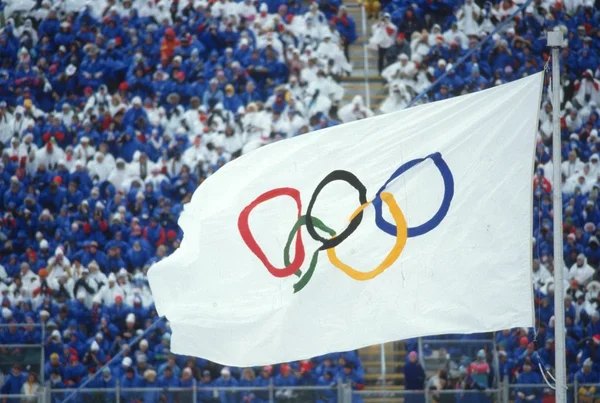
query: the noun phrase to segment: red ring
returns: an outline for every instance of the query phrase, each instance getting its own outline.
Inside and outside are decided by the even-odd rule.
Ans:
[[[300,268],[305,258],[305,252],[301,236],[301,226],[296,233],[295,254],[294,259],[289,266],[280,269],[272,265],[254,238],[249,228],[249,215],[252,210],[260,204],[271,199],[281,196],[288,196],[294,199],[297,205],[298,211],[297,220],[301,214],[301,202],[300,193],[297,189],[285,187],[273,189],[262,194],[242,210],[238,219],[238,229],[242,238],[248,247],[259,259],[273,276],[280,278],[291,276]]]

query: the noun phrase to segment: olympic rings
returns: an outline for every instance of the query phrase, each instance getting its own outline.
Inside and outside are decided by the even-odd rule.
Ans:
[[[299,218],[301,214],[301,202],[300,193],[297,189],[291,188],[278,188],[265,192],[243,209],[238,218],[238,228],[243,240],[265,266],[273,276],[281,278],[294,274],[301,266],[305,257],[305,252],[302,241],[300,228],[298,228],[297,234],[294,261],[290,264],[286,264],[285,268],[279,269],[272,265],[254,238],[249,228],[249,214],[255,207],[264,202],[280,196],[288,196],[293,198],[297,205],[298,213]]]
[[[315,231],[312,220],[312,211],[317,197],[322,189],[331,182],[340,180],[348,183],[358,191],[359,201],[361,205],[366,203],[366,188],[355,175],[347,171],[341,170],[336,170],[327,175],[317,186],[312,196],[307,209],[306,216],[306,227],[308,232],[312,238],[323,243],[319,250],[326,250],[334,247],[338,245],[342,242],[356,230],[362,221],[362,211],[356,216],[352,218],[347,228],[338,236],[334,238],[326,239],[322,237]]]
[[[361,281],[373,279],[385,271],[400,257],[408,238],[424,235],[438,226],[448,213],[454,194],[454,179],[450,169],[440,153],[436,152],[425,157],[409,161],[397,168],[378,191],[373,199],[367,202],[366,195],[366,188],[354,174],[344,170],[336,170],[327,175],[317,186],[312,195],[305,215],[301,215],[302,208],[300,194],[297,189],[287,187],[273,189],[262,194],[243,209],[238,218],[238,229],[244,242],[273,276],[280,278],[296,275],[301,278],[294,286],[294,292],[298,292],[306,286],[312,277],[318,261],[318,253],[324,250],[333,266],[339,269],[353,279]],[[439,209],[427,222],[415,227],[408,227],[404,214],[391,193],[385,191],[390,184],[404,173],[430,158],[441,173],[444,185],[444,195]],[[295,200],[298,209],[297,220],[290,232],[284,250],[284,268],[278,268],[271,264],[251,233],[248,222],[251,211],[260,204],[280,196],[288,196]],[[337,256],[335,249],[355,231],[361,223],[364,210],[372,203],[375,210],[375,222],[378,228],[390,235],[396,237],[396,242],[382,262],[372,270],[365,272],[359,271],[342,262]],[[331,182],[340,180],[348,183],[358,191],[358,198],[360,205],[350,216],[348,226],[339,234],[311,214],[318,196],[325,186]],[[301,226],[306,226],[307,231],[312,238],[322,244],[313,254],[306,273],[300,270],[306,256],[301,235]],[[383,217],[383,202],[387,205],[393,219],[394,223],[387,222]],[[295,237],[296,240],[294,258],[290,263],[290,249]],[[318,234],[315,227],[330,235],[328,239]]]
[[[363,281],[373,279],[384,271],[398,259],[406,243],[408,237],[407,230],[407,224],[403,213],[392,195],[386,191],[380,194],[381,199],[387,204],[391,214],[394,219],[397,228],[401,228],[397,236],[395,245],[382,262],[373,270],[366,272],[356,270],[340,261],[335,252],[335,248],[328,249],[327,254],[329,259],[333,265],[341,270],[353,279]],[[362,204],[351,216],[359,214],[371,203]]]
[[[307,271],[302,278],[302,272],[300,270],[296,271],[296,275],[301,278],[294,286],[294,292],[298,292],[307,285],[313,273],[317,263],[319,250],[316,250],[313,254]],[[300,227],[306,224],[306,216],[301,216],[293,227],[288,237],[288,240],[284,248],[284,263],[286,266],[290,265],[289,254],[289,250],[293,240]],[[312,217],[313,224],[318,228],[326,232],[331,236],[335,236],[335,231],[328,227],[320,220],[314,217]]]
[[[399,167],[390,177],[378,191],[373,203],[376,213],[376,223],[379,228],[390,235],[396,236],[396,227],[392,224],[386,221],[383,217],[381,198],[378,197],[386,188],[391,182],[410,169],[418,165],[428,159],[431,159],[439,170],[444,182],[444,196],[440,207],[434,216],[426,222],[416,227],[408,227],[408,237],[413,237],[422,235],[434,229],[444,218],[449,210],[450,204],[454,194],[454,180],[451,171],[439,152],[436,152],[423,158],[412,160]]]

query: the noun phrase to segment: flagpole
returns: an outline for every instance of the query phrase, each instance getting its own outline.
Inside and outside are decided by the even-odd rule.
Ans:
[[[564,46],[563,33],[558,29],[547,32],[547,44],[552,50],[552,97],[553,129],[553,202],[554,236],[554,275],[555,285],[554,289],[555,321],[555,355],[556,403],[566,403],[566,369],[565,346],[565,321],[564,298],[565,289],[563,276],[564,272],[563,249],[562,209],[561,146],[560,109],[560,50]]]

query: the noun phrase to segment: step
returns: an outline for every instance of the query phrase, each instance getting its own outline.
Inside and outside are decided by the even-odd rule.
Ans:
[[[361,73],[360,74],[355,71],[354,71],[351,76],[347,77],[343,77],[341,80],[342,83],[349,82],[364,82],[364,76],[361,71]],[[369,74],[368,77],[370,83],[375,82],[379,82],[385,84],[385,81],[381,76],[373,74]]]
[[[363,367],[368,367],[375,366],[380,367],[380,360],[361,360],[361,363]],[[386,366],[396,366],[394,367],[403,366],[404,364],[404,360],[386,360]]]
[[[404,390],[404,386],[402,385],[370,385],[365,387],[365,390],[376,390],[391,391]]]
[[[343,100],[350,102],[353,98],[355,95],[359,95],[364,96],[365,92],[363,91],[355,91],[344,95]],[[371,103],[375,101],[380,101],[381,103],[386,99],[388,95],[377,94],[373,94],[373,92],[370,93]]]
[[[405,351],[404,345],[402,344],[397,344],[397,342],[389,342],[383,344],[385,350],[388,351],[394,351],[396,350],[401,351]],[[377,344],[378,345],[373,345],[365,347],[359,349],[359,353],[363,352],[367,352],[380,351],[381,347],[381,345]]]
[[[377,68],[376,64],[375,66],[368,66],[371,67],[367,71],[367,75],[371,78],[384,81],[383,77],[380,75],[377,69]],[[362,68],[358,69],[354,69],[352,72],[352,76],[350,77],[359,76],[363,78],[364,78],[365,70]]]
[[[386,374],[386,380],[404,381],[404,373],[388,373],[390,374]],[[377,381],[381,379],[381,374],[365,374],[364,379],[367,381]]]
[[[353,54],[351,53],[349,58],[348,61],[352,63],[352,62],[356,62],[360,63],[360,68],[363,68],[364,60],[365,60],[364,55],[362,52],[358,52],[360,53]],[[367,60],[370,66],[370,67],[377,66],[377,58],[372,55],[367,54]],[[358,65],[357,68],[359,68]]]
[[[344,82],[342,85],[344,88],[349,90],[356,89],[363,89],[364,91],[365,85],[364,80],[361,82]],[[371,92],[378,92],[382,91],[387,92],[387,90],[385,84],[380,82],[369,82],[369,87]]]

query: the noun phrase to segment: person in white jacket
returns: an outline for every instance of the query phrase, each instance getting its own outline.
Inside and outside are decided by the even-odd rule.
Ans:
[[[83,136],[81,139],[79,144],[74,148],[74,154],[75,158],[83,161],[86,163],[94,158],[96,151],[95,147],[91,145],[89,137]]]
[[[8,110],[6,101],[0,101],[0,143],[6,146],[14,135],[13,128],[13,124],[14,118],[12,114]]]
[[[133,156],[133,160],[127,167],[127,175],[130,180],[139,179],[143,182],[148,178],[149,178],[154,164],[149,160],[147,156],[144,152],[136,151]]]
[[[12,130],[13,136],[21,137],[25,131],[29,129],[30,127],[33,128],[36,122],[30,116],[25,114],[25,109],[20,105],[15,108],[14,115],[12,123]]]
[[[116,162],[116,166],[109,176],[108,181],[112,183],[115,187],[117,191],[126,191],[128,190],[125,186],[128,175],[127,173],[125,160],[121,158],[117,158]]]
[[[384,67],[385,55],[387,49],[394,45],[397,31],[397,27],[391,22],[391,18],[389,13],[385,13],[377,23],[372,26],[373,35],[369,40],[369,47],[378,50],[378,71],[381,73]]]
[[[411,36],[411,40],[410,44],[411,50],[411,60],[417,63],[422,63],[423,59],[429,52],[431,46],[429,40],[434,35],[429,35],[427,31],[424,29],[422,33],[417,32],[413,32]]]
[[[323,61],[333,61],[332,69],[337,75],[348,74],[352,71],[352,66],[351,66],[339,45],[331,40],[332,36],[330,32],[326,31],[323,35],[322,41],[317,48],[315,53],[318,58]]]
[[[561,167],[562,174],[568,178],[577,173],[583,172],[584,164],[578,157],[575,151],[570,151],[568,155],[568,160],[562,162]]]
[[[99,182],[107,180],[114,167],[109,164],[105,159],[105,155],[101,152],[96,152],[93,160],[88,163],[87,167],[89,175],[93,180],[97,177]]]
[[[209,151],[207,147],[203,144],[201,135],[195,135],[192,146],[187,149],[184,153],[182,157],[183,161],[190,166],[195,166],[200,161],[208,162],[208,157]]]
[[[589,69],[584,72],[581,80],[575,83],[576,91],[574,98],[575,103],[580,107],[590,102],[594,102],[596,105],[600,104],[600,80],[593,78],[593,72]]]
[[[405,108],[411,100],[411,96],[405,85],[401,83],[396,82],[390,86],[389,95],[381,105],[379,110],[383,113],[389,113],[401,110]]]
[[[328,94],[321,94],[321,90],[316,86],[310,86],[306,92],[306,96],[304,102],[306,106],[307,111],[307,115],[309,118],[316,114],[321,113],[328,115],[330,109],[332,105],[332,101]]]
[[[48,170],[53,170],[57,167],[58,162],[65,159],[65,154],[61,148],[57,146],[52,141],[46,142],[46,146],[38,150],[35,158],[38,164],[44,164]]]
[[[467,35],[479,34],[479,21],[481,17],[481,10],[479,6],[472,0],[465,0],[465,2],[460,8],[457,13],[458,27],[461,31]]]
[[[361,95],[357,95],[353,98],[352,102],[344,106],[338,110],[338,116],[343,123],[346,123],[370,117],[374,115],[372,111],[364,105],[363,99]]]
[[[467,49],[469,45],[469,40],[467,36],[464,32],[458,29],[458,23],[452,23],[451,28],[443,33],[444,42],[448,44],[454,41],[458,42],[462,49]],[[471,34],[477,33],[477,31],[471,32]],[[473,1],[469,0],[467,1]]]
[[[576,280],[579,285],[585,285],[594,277],[595,271],[592,267],[587,264],[585,256],[583,253],[578,255],[576,263],[569,269],[569,280]]]
[[[108,307],[114,305],[116,296],[119,295],[123,296],[124,294],[123,290],[117,283],[116,277],[114,273],[110,273],[107,279],[108,282],[107,286],[102,288],[101,292],[101,297],[104,304]]]
[[[398,61],[385,68],[382,73],[382,76],[391,84],[396,83],[400,83],[406,86],[414,89],[415,82],[414,79],[416,76],[418,71],[415,63],[409,60],[409,57],[403,53],[398,56]]]
[[[251,0],[243,0],[243,2],[238,3],[238,15],[246,20],[250,22],[254,21],[258,13],[256,7]]]

